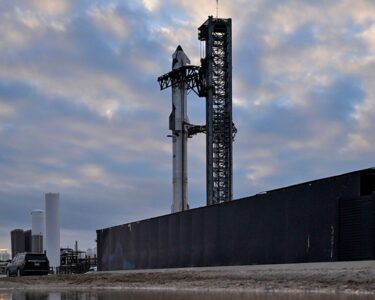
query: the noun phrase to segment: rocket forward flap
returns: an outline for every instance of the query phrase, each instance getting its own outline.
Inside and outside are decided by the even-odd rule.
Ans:
[[[173,131],[175,130],[175,111],[176,109],[174,105],[172,105],[172,111],[169,117],[169,129]]]
[[[179,45],[176,49],[172,56],[173,60],[172,61],[172,70],[177,69],[183,66],[190,64],[190,60],[184,52],[181,46]]]

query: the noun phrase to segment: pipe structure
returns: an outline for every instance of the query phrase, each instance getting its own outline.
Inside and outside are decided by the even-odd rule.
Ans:
[[[60,203],[59,193],[46,193],[45,196],[46,221],[46,252],[51,266],[56,272],[56,267],[60,267],[60,214],[59,201]]]
[[[187,88],[185,80],[181,80],[181,81],[172,86],[172,112],[169,119],[169,129],[172,130],[173,158],[173,201],[171,209],[172,213],[182,211],[188,209],[188,195],[187,190],[188,186],[187,171],[187,153],[188,125],[189,122],[187,114]],[[191,63],[189,59],[184,52],[180,44],[172,56],[172,71],[179,69]]]

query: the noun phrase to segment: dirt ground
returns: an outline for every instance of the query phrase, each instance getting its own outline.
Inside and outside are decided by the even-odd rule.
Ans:
[[[306,264],[257,266],[244,266],[201,268],[193,268],[154,270],[126,271],[100,272],[77,275],[60,275],[13,277],[9,278],[0,278],[0,289],[44,289],[48,290],[57,289],[124,289],[191,290],[217,290],[249,292],[260,291],[291,292],[289,291],[306,292],[335,293],[375,294],[375,261],[369,262],[341,263]]]

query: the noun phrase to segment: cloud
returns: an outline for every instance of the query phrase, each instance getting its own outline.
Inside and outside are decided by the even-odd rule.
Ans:
[[[147,10],[151,11],[151,12],[157,9],[160,5],[160,0],[142,0],[142,2]]]
[[[104,29],[106,32],[114,34],[119,38],[123,39],[127,37],[129,33],[128,26],[126,23],[125,18],[121,17],[116,10],[116,6],[112,5],[104,6],[100,6],[96,5],[92,7],[88,10],[89,16],[93,18],[94,22],[100,29]]]
[[[68,12],[71,5],[71,1],[67,0],[57,0],[53,1],[43,0],[31,0],[33,1],[28,1],[35,9],[44,13],[54,16],[60,15]]]
[[[372,25],[372,26],[363,32],[362,31],[361,36],[367,44],[369,48],[372,52],[375,52],[375,25]]]
[[[12,116],[15,112],[15,111],[14,107],[10,104],[5,102],[0,102],[0,116],[2,116],[4,118]]]

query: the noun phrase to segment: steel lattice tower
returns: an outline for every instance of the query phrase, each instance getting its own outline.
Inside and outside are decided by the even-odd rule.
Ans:
[[[207,191],[207,205],[209,205],[232,200],[232,146],[233,136],[236,130],[232,122],[232,54],[231,19],[213,18],[211,15],[206,22],[199,29],[199,40],[205,42],[205,58],[202,59],[202,70],[206,88],[206,135]]]

